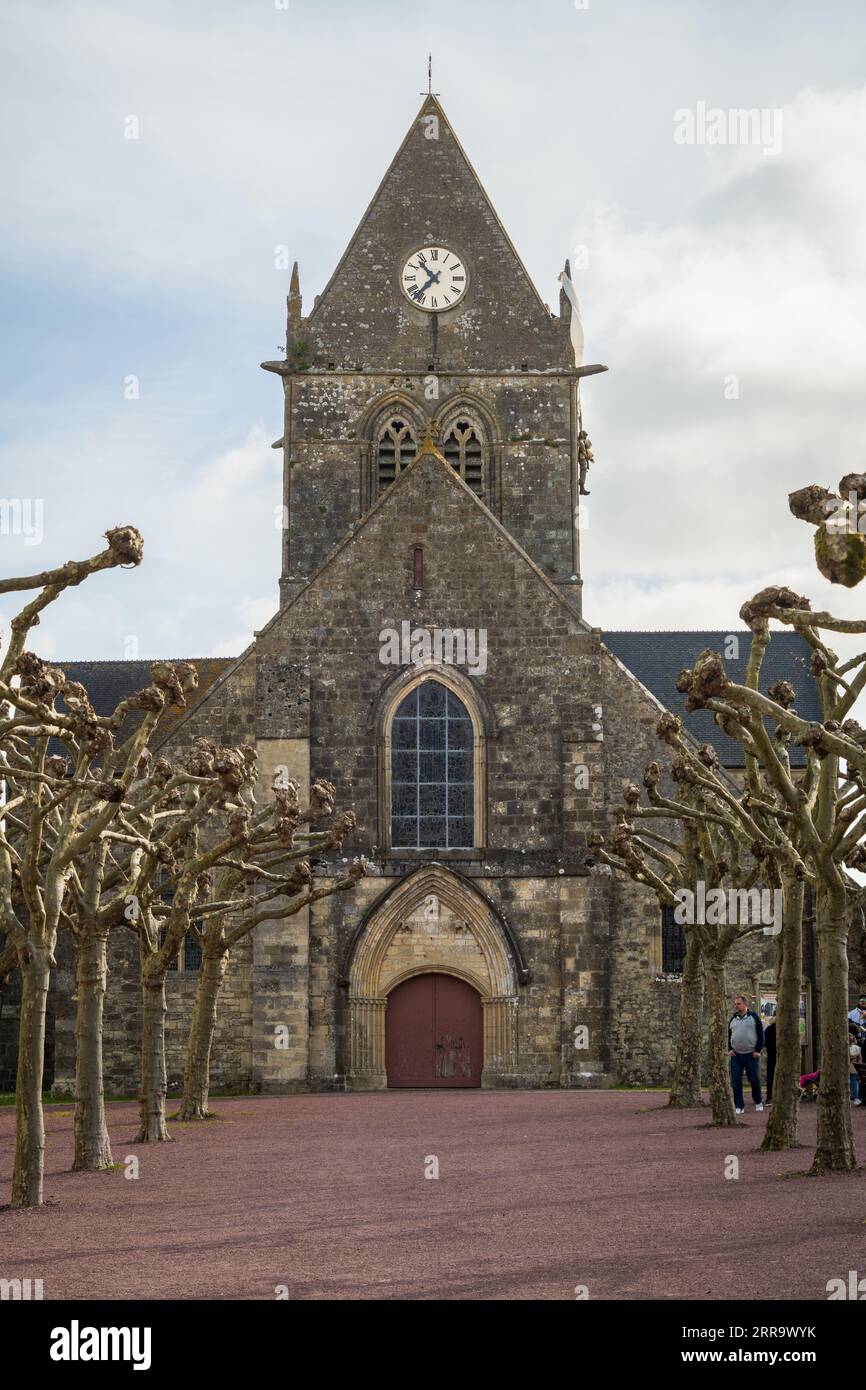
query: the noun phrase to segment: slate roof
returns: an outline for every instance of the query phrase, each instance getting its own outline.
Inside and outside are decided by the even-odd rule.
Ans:
[[[738,657],[725,658],[725,668],[731,679],[743,684],[751,643],[751,632],[744,630],[735,632],[703,631],[616,631],[603,633],[603,642],[613,653],[669,710],[680,715],[689,731],[701,742],[712,742],[724,767],[734,768],[743,766],[742,752],[736,741],[723,734],[715,724],[711,713],[704,710],[685,713],[684,698],[676,689],[676,678],[681,669],[692,666],[698,654],[706,647],[724,654],[732,636],[739,639]],[[762,666],[760,689],[765,693],[770,685],[781,679],[789,680],[796,692],[795,710],[803,718],[820,721],[822,714],[818,690],[809,672],[810,650],[797,633],[773,631]],[[791,766],[805,766],[805,752],[791,744],[790,748]]]
[[[743,682],[752,635],[746,630],[734,633],[715,631],[616,631],[603,633],[603,642],[631,673],[667,708],[683,717],[685,725],[697,740],[713,742],[723,765],[732,769],[743,766],[740,745],[719,731],[708,711],[685,712],[683,696],[676,690],[676,677],[682,668],[692,665],[699,652],[708,647],[724,654],[731,635],[739,638],[739,656],[726,659],[726,669],[734,681]],[[788,680],[797,692],[796,710],[803,718],[821,720],[820,696],[809,673],[809,651],[795,633],[773,632],[763,665],[761,685],[763,692],[778,679]],[[108,661],[58,662],[69,678],[83,683],[99,715],[110,714],[122,697],[148,684],[150,660]],[[199,672],[199,689],[186,707],[191,710],[238,658],[189,658]],[[158,733],[163,737],[184,711],[170,710],[163,717]],[[802,766],[806,762],[802,750],[791,745],[791,765]]]
[[[64,671],[67,677],[82,684],[98,714],[104,716],[112,713],[122,698],[150,684],[150,668],[153,659],[121,661],[59,661],[54,664]],[[186,710],[171,708],[164,712],[157,727],[157,734],[160,739],[166,735],[177,720],[194,707],[237,658],[174,658],[174,660],[189,660],[198,672],[199,684],[193,695],[188,696]],[[134,716],[130,716],[121,731],[125,737],[133,726]]]

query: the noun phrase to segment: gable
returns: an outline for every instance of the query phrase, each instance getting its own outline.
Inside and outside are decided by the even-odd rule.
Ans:
[[[308,359],[322,366],[428,370],[436,358],[467,368],[573,367],[567,328],[548,313],[436,98],[428,96],[381,183],[345,253],[309,316],[300,323],[299,340],[306,342]],[[399,274],[406,260],[416,249],[429,244],[447,246],[464,258],[470,275],[464,300],[449,313],[429,314],[412,306],[399,288]]]
[[[374,849],[387,841],[381,724],[408,675],[439,666],[469,690],[481,725],[495,743],[495,783],[485,804],[494,848],[524,853],[561,846],[561,825],[552,807],[561,790],[563,712],[598,687],[599,643],[557,591],[440,455],[424,452],[410,464],[292,601],[256,637],[256,661],[276,671],[285,663],[308,660],[310,773],[333,782],[352,806]],[[416,576],[414,551],[423,551],[423,576]],[[426,637],[431,643],[426,652],[415,644]]]
[[[505,614],[518,594],[551,615],[559,630],[585,634],[590,631],[538,566],[436,450],[427,445],[329,555],[302,590],[257,634],[259,646],[275,630],[291,630],[295,617],[311,604],[318,607],[323,594],[355,609],[360,619],[371,595],[380,595],[382,602],[398,602],[405,616],[445,628],[452,622],[461,625],[456,614],[468,604]],[[424,581],[421,593],[414,589],[414,551],[419,545],[424,553]],[[451,605],[435,617],[420,617],[431,602]]]

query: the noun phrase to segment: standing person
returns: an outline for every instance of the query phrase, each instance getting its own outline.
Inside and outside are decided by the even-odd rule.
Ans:
[[[848,1017],[849,1022],[857,1026],[861,1047],[866,1033],[866,995],[861,994],[858,1000],[858,1004],[849,1012]]]
[[[862,1061],[862,1051],[851,1024],[849,1023],[848,1039],[849,1047],[849,1079],[852,1103],[856,1106],[861,1106],[861,1088],[858,1069]]]
[[[768,1022],[764,1030],[764,1045],[766,1052],[766,1094],[765,1103],[768,1105],[772,1104],[773,1085],[776,1062],[776,1019],[774,1015]]]
[[[866,1013],[866,994],[860,994],[858,1000],[857,1005],[849,1012],[848,1019],[851,1021],[861,1025],[861,1014]]]
[[[759,1015],[748,1008],[748,1002],[741,994],[734,998],[734,1010],[728,1025],[731,1080],[736,1113],[743,1114],[745,1109],[743,1093],[743,1072],[748,1075],[756,1111],[763,1111],[759,1064],[760,1055],[764,1044],[764,1030]]]

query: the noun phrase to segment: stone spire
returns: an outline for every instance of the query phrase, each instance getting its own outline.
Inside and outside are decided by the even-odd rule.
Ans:
[[[571,321],[572,307],[564,288],[561,287],[559,301],[560,311],[559,315],[561,324],[569,327]],[[569,279],[571,274],[570,267],[570,260],[566,259],[564,267],[564,276]]]
[[[302,312],[302,300],[300,291],[298,262],[295,261],[292,269],[289,292],[287,299],[287,330],[286,349],[287,355],[291,344],[297,337],[300,331]]]

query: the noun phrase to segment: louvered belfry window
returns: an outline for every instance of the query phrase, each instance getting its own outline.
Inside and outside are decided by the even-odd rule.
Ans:
[[[450,427],[443,442],[442,451],[446,459],[472,490],[481,496],[483,489],[483,447],[477,431],[471,422],[464,420],[458,420]]]
[[[378,488],[380,492],[392,483],[401,470],[417,455],[417,445],[411,426],[404,420],[398,417],[393,417],[388,420],[381,431],[378,444],[377,461]]]

